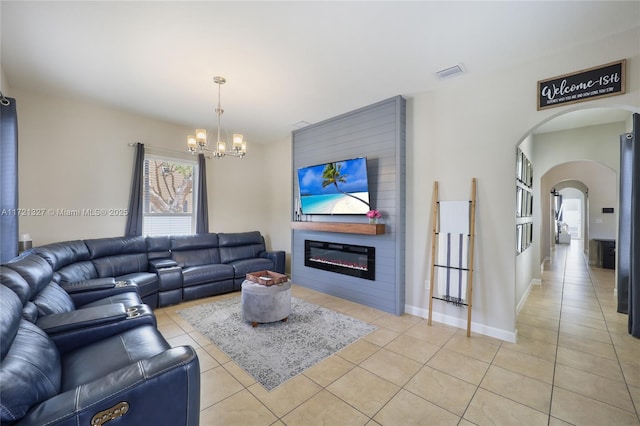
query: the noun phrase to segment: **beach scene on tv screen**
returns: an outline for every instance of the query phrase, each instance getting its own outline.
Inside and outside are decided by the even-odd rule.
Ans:
[[[369,209],[369,195],[366,162],[365,157],[305,167],[298,169],[298,177],[302,214],[365,214]]]

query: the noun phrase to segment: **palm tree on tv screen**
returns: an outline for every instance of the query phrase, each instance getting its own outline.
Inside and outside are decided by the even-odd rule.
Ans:
[[[353,198],[361,202],[370,207],[369,203],[356,196],[341,190],[338,185],[338,183],[346,183],[348,175],[341,173],[341,165],[334,162],[330,163],[327,163],[322,173],[322,187],[324,188],[330,185],[334,185],[337,191],[343,194]]]

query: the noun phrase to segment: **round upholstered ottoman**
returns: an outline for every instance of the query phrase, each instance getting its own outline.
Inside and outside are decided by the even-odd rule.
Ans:
[[[291,282],[287,281],[281,284],[277,284],[269,286],[263,285],[246,280],[242,283],[241,298],[242,310],[244,321],[251,322],[254,328],[260,323],[265,323],[288,320],[291,310]]]

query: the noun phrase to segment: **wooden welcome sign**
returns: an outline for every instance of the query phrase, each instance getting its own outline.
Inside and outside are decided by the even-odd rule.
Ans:
[[[625,75],[626,59],[615,62],[555,77],[545,80],[538,81],[538,110],[605,97],[623,94],[625,93]]]

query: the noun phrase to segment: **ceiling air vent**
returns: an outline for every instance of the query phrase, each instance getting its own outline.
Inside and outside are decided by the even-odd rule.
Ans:
[[[306,121],[302,120],[297,122],[292,125],[295,129],[300,129],[307,126],[312,124]]]
[[[453,77],[464,73],[464,69],[462,65],[458,63],[458,65],[453,66],[439,71],[435,74],[437,78],[441,80]]]

